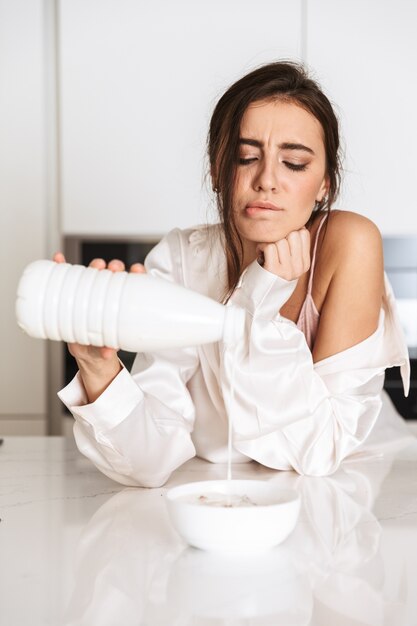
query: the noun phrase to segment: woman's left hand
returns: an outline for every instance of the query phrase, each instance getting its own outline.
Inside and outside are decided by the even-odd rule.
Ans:
[[[263,257],[263,267],[270,272],[275,274],[288,281],[295,280],[309,270],[310,266],[310,232],[304,227],[299,230],[292,231],[285,238],[273,243],[262,243],[257,245],[257,254]]]

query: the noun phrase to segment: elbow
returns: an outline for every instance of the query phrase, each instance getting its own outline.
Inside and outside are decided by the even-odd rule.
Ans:
[[[302,430],[300,422],[296,424],[296,429],[291,432],[289,428],[285,429],[285,434],[287,446],[288,460],[297,473],[307,476],[329,476],[335,473],[340,467],[344,460],[354,454],[367,438],[374,425],[379,413],[381,404],[379,399],[370,401],[361,403],[355,417],[350,424],[344,416],[332,414],[319,425],[316,421],[310,424],[310,429],[306,436]]]
[[[146,488],[150,489],[159,488],[163,487],[170,477],[171,473],[167,474],[161,475],[149,475],[140,477],[136,485],[138,487]]]
[[[313,456],[313,458],[308,458],[306,457],[298,459],[296,463],[293,464],[293,469],[299,474],[304,476],[319,477],[329,476],[335,473],[339,468],[343,460],[342,458],[337,458],[333,455],[329,458],[318,458]]]
[[[326,465],[304,463],[306,464],[300,464],[300,466],[294,468],[296,472],[302,476],[330,476],[336,472],[339,469],[340,463],[336,464],[324,464]]]
[[[104,474],[116,482],[127,487],[148,488],[152,489],[162,487],[168,480],[172,472],[160,474],[145,473],[135,474],[134,473],[122,474],[100,466],[96,464],[96,467]]]

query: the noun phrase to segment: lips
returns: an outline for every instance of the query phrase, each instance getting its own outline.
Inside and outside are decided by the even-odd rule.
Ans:
[[[262,201],[255,201],[246,205],[245,209],[247,214],[252,215],[258,214],[264,211],[282,211],[283,209],[274,204],[270,202]]]

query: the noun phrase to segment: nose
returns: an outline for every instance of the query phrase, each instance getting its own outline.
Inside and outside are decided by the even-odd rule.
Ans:
[[[259,165],[255,174],[253,181],[253,186],[256,191],[276,191],[278,188],[278,174],[276,164],[272,158],[265,157],[259,161]]]

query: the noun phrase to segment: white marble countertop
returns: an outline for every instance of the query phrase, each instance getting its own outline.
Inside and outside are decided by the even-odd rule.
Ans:
[[[220,626],[304,626],[415,626],[417,620],[417,440],[411,439],[400,449],[377,458],[346,463],[333,477],[305,478],[290,472],[273,472],[254,463],[234,467],[234,478],[260,478],[300,490],[303,508],[296,529],[283,544],[263,555],[243,557],[219,556],[187,547],[171,527],[166,511],[164,494],[167,486],[198,480],[226,478],[226,467],[194,459],[175,472],[166,487],[154,490],[125,488],[100,474],[77,450],[71,438],[6,438],[0,449],[0,623],[5,626]]]

